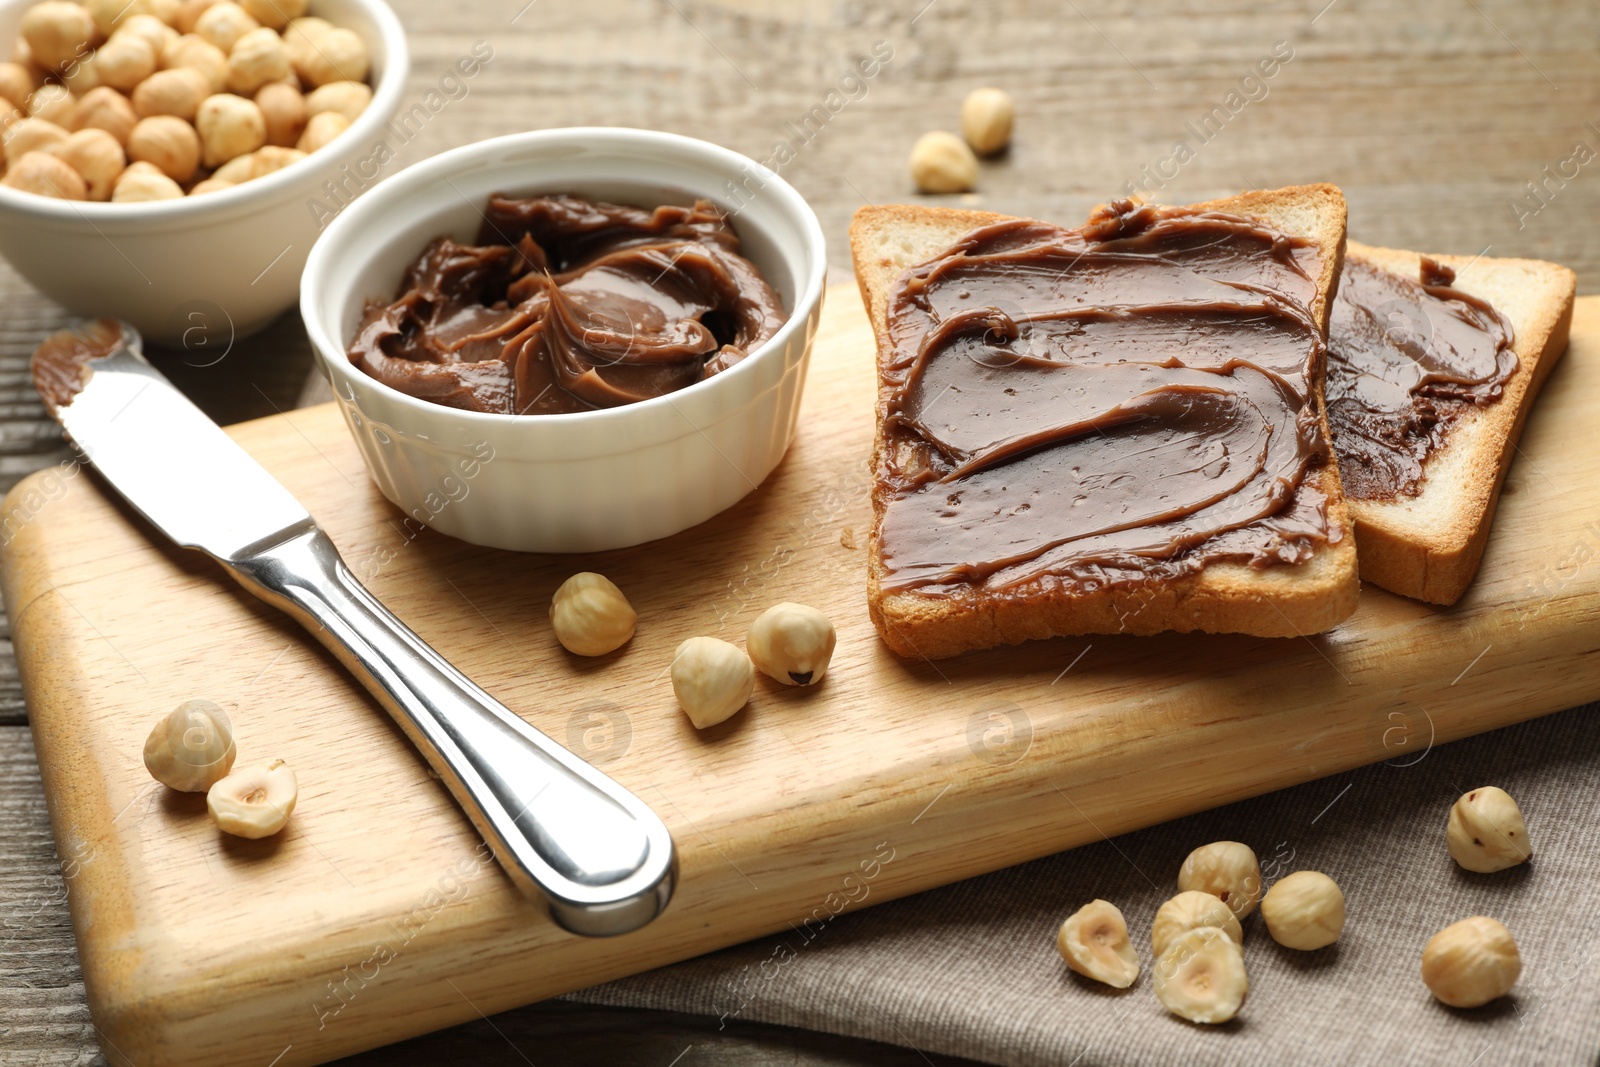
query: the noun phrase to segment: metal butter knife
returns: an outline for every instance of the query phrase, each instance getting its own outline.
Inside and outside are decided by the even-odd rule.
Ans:
[[[645,925],[665,908],[675,885],[676,861],[672,837],[662,820],[634,794],[530,726],[462,674],[381,605],[348,570],[330,539],[291,494],[142,357],[140,336],[124,323],[120,349],[87,363],[80,392],[53,412],[87,458],[131,505],[178,545],[206,552],[254,595],[290,614],[335,654],[387,710],[443,780],[519,889],[531,896],[542,891],[557,922],[574,933],[593,936],[620,934]]]

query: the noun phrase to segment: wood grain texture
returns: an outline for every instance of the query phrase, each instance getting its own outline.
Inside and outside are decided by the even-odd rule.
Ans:
[[[680,844],[681,886],[669,911],[640,933],[600,942],[562,934],[536,904],[518,898],[398,732],[322,651],[195,556],[160,547],[83,473],[40,505],[48,474],[23,482],[6,501],[15,532],[3,572],[58,851],[77,860],[70,899],[90,1004],[111,1062],[319,1061],[789,927],[824,924],[835,911],[884,900],[1391,755],[1396,722],[1444,741],[1580,703],[1600,682],[1600,572],[1580,566],[1553,588],[1529,583],[1600,520],[1600,500],[1559,487],[1589,484],[1600,460],[1578,448],[1600,387],[1600,299],[1582,302],[1569,355],[1557,369],[1522,447],[1538,483],[1518,482],[1506,500],[1479,581],[1456,609],[1440,612],[1369,589],[1353,620],[1318,640],[1181,635],[1094,638],[1094,654],[1071,666],[1088,641],[1065,639],[934,663],[900,660],[878,642],[864,599],[865,458],[871,435],[872,340],[858,297],[842,286],[830,293],[796,444],[772,479],[729,512],[674,539],[592,557],[523,556],[480,550],[425,532],[412,537],[367,481],[337,412],[329,405],[240,425],[234,435],[310,508],[376,594],[437,648],[534,724],[595,761],[658,808]],[[218,837],[197,798],[169,794],[149,780],[137,753],[153,716],[194,695],[218,700],[234,718],[242,760],[282,757],[298,770],[302,797],[288,832],[260,843]],[[813,603],[836,619],[841,641],[826,684],[812,692],[762,684],[750,708],[722,727],[697,735],[676,709],[663,671],[682,638],[706,632],[737,638],[757,611],[779,598]],[[550,592],[575,569],[600,569],[630,593],[642,620],[636,638],[619,654],[579,663],[556,646],[544,617]]]
[[[845,227],[856,206],[910,198],[904,155],[924,129],[952,125],[961,95],[978,84],[1002,84],[1018,100],[1018,138],[1007,157],[983,164],[979,194],[938,201],[1075,222],[1090,205],[1170,155],[1174,142],[1279,40],[1293,42],[1296,58],[1159,193],[1174,202],[1311,180],[1335,180],[1348,194],[1353,236],[1374,244],[1554,259],[1578,270],[1580,294],[1600,291],[1600,182],[1592,165],[1546,192],[1549,202],[1520,225],[1508,205],[1571,155],[1575,140],[1596,144],[1600,9],[1558,1],[1422,0],[1399,7],[1361,0],[1196,5],[1176,0],[1067,6],[1041,0],[868,2],[864,0],[588,0],[584,3],[393,0],[410,34],[413,68],[407,103],[416,101],[475,39],[490,40],[497,57],[466,98],[454,102],[398,155],[401,166],[477,138],[549,124],[616,123],[687,132],[765,157],[789,121],[807,112],[875,40],[890,40],[897,50],[891,65],[783,170],[821,216],[835,266],[846,266]],[[39,939],[0,948],[0,1062],[97,1062],[61,898],[54,896],[37,918]],[[62,456],[57,429],[38,407],[25,376],[26,356],[61,314],[0,264],[0,489]],[[215,366],[191,370],[181,384],[208,412],[228,422],[292,407],[302,390],[324,399],[293,316]],[[39,798],[7,789],[0,800],[0,871],[22,875],[39,857],[19,843],[50,845]],[[779,1035],[738,1047],[750,1063],[837,1062]],[[0,724],[21,724],[25,713],[7,640],[0,636]],[[1535,566],[1527,581],[1556,589],[1583,541],[1572,531],[1564,557]],[[449,1048],[443,1042],[392,1050],[393,1063],[430,1063]],[[10,877],[0,882],[0,907],[31,909],[36,899]],[[573,1046],[546,1032],[535,1060],[560,1062]],[[669,1064],[687,1043],[663,1037],[653,1061]],[[1539,479],[1520,464],[1511,474],[1518,492]],[[502,1029],[521,1028],[519,1012],[494,1019]],[[469,1031],[463,1045],[495,1058]],[[703,1039],[683,1067],[710,1053]],[[499,1059],[520,1065],[523,1057],[507,1048]],[[169,375],[189,369],[167,358]]]
[[[342,1061],[348,1067],[391,1067],[395,1064],[468,1065],[496,1062],[558,1062],[567,1067],[613,1067],[617,1064],[669,1063],[672,1057],[693,1050],[683,1061],[702,1065],[801,1064],[823,1067],[956,1067],[968,1062],[840,1036],[699,1016],[548,1001],[379,1049]],[[32,743],[27,729],[0,729],[0,957],[0,1002],[6,1006],[0,1060],[47,1067],[103,1063],[84,996],[66,904],[79,865],[71,859],[57,860],[49,829]]]

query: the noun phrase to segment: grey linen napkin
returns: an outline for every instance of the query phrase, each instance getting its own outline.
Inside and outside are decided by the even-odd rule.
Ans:
[[[1600,1061],[1600,832],[1600,705],[1589,706],[1221,808],[841,917],[802,947],[799,934],[775,935],[571,996],[592,1003],[674,1010],[835,1032],[1003,1065],[1260,1064],[1534,1064],[1591,1066]],[[1296,869],[1320,869],[1339,882],[1347,899],[1348,922],[1337,945],[1310,954],[1283,949],[1271,940],[1258,913],[1245,920],[1245,955],[1252,991],[1238,1019],[1222,1027],[1198,1027],[1166,1014],[1150,988],[1149,926],[1156,908],[1174,893],[1178,865],[1193,847],[1217,839],[1243,840],[1257,851],[1267,883]],[[1476,913],[1498,917],[1516,936],[1525,968],[1513,995],[1482,1009],[1462,1012],[1436,1004],[1419,979],[1421,948],[1440,927]],[[1491,876],[1458,870],[1444,847],[1448,806],[1467,789],[1492,784],[1507,788],[1523,807],[1535,853],[1529,864]],[[1117,992],[1068,972],[1053,944],[1062,918],[1097,896],[1120,905],[1144,968],[1133,988]],[[761,969],[782,941],[795,950],[782,967]]]

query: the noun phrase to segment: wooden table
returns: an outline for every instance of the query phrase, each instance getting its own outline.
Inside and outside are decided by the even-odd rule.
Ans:
[[[703,137],[766,160],[782,138],[794,154],[780,169],[818,210],[838,268],[848,267],[845,226],[858,205],[910,199],[904,156],[923,130],[955,127],[961,95],[984,83],[1007,87],[1017,102],[1017,140],[1006,158],[984,164],[978,193],[948,201],[1069,222],[1130,185],[1174,203],[1303,181],[1337,181],[1350,197],[1352,234],[1369,243],[1459,253],[1552,258],[1578,270],[1580,294],[1600,291],[1600,159],[1600,9],[1550,2],[1424,0],[1398,9],[1363,0],[1286,0],[1257,4],[1124,3],[794,0],[483,0],[463,5],[396,0],[413,48],[409,106],[480,39],[495,50],[486,71],[399,150],[395,168],[484,137],[548,125],[607,124],[657,128]],[[78,1064],[99,1062],[8,641],[0,660],[0,1063]],[[546,1003],[357,1057],[351,1063],[919,1064],[934,1061],[908,1049],[695,1017]],[[232,422],[326,398],[293,314],[204,369],[158,355],[159,365],[219,421]],[[39,337],[64,321],[58,310],[0,265],[0,489],[66,453],[27,383],[26,358]],[[893,52],[880,74],[863,84],[844,79],[854,62],[881,43]],[[1258,60],[1279,59],[1273,78],[1259,77]]]

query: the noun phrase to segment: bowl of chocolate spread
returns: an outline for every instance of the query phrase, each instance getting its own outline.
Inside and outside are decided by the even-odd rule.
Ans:
[[[802,198],[779,176],[737,153],[687,137],[629,129],[571,128],[507,136],[453,150],[396,175],[342,212],[313,248],[303,277],[301,303],[308,334],[375,484],[414,521],[476,544],[522,551],[592,551],[632,545],[677,533],[722,512],[758,486],[779,462],[792,439],[823,290],[825,251],[819,223]]]

